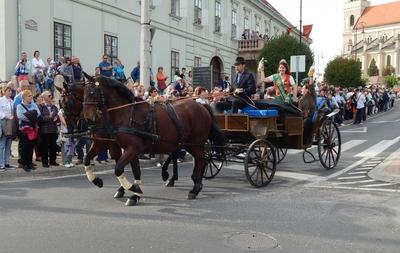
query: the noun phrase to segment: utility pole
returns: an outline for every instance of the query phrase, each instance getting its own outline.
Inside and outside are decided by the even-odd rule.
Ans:
[[[147,91],[150,85],[150,62],[151,64],[150,55],[150,17],[149,0],[141,0],[141,22],[140,45],[140,83],[144,86]]]
[[[302,36],[302,0],[300,0],[300,31],[299,40],[301,46]]]

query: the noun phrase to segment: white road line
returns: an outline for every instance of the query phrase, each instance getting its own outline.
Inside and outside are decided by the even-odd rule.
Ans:
[[[322,179],[324,177],[322,177],[315,175],[300,173],[288,171],[276,171],[275,174],[275,176],[294,179],[301,181],[313,181]],[[243,171],[243,166],[232,166],[225,168],[228,169],[240,171]]]
[[[277,171],[275,175],[279,176],[280,177],[290,178],[295,179],[302,181],[312,181],[317,180],[322,178],[322,177],[314,175],[300,173],[284,171]]]
[[[366,171],[360,171],[356,172],[350,172],[346,174],[351,175],[365,174],[368,172]]]
[[[310,183],[309,187],[320,188],[336,189],[353,190],[368,191],[387,192],[396,193],[400,191],[397,189],[391,189],[373,188],[364,188],[360,187],[342,186],[324,185],[311,185]]]
[[[342,144],[341,148],[341,152],[344,152],[351,149],[352,148],[363,143],[367,141],[368,140],[352,140],[347,142],[346,142]]]
[[[365,157],[360,160],[341,170],[328,176],[323,179],[323,181],[326,181],[332,178],[334,178],[347,172],[356,167],[357,167],[362,164],[370,158],[367,157]]]
[[[382,183],[380,184],[376,184],[364,185],[361,187],[377,187],[388,186],[395,185],[395,183]]]
[[[334,185],[349,185],[354,184],[367,183],[376,182],[376,180],[371,179],[369,180],[354,181],[350,182],[337,182],[331,183]]]
[[[364,175],[362,176],[356,176],[342,177],[338,177],[337,180],[343,180],[356,179],[365,178],[368,176]]]
[[[367,162],[366,163],[366,164],[371,165],[376,165],[380,163],[380,161],[369,161]]]
[[[374,168],[373,167],[373,166],[369,167],[362,167],[354,169],[354,170],[359,171],[368,171]]]
[[[397,143],[400,137],[398,137],[392,140],[383,140],[367,149],[360,153],[354,156],[357,157],[367,157],[369,158],[374,157],[381,153],[394,144]]]

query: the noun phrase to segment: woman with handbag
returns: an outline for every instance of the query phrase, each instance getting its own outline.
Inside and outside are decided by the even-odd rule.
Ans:
[[[20,137],[21,149],[22,147],[21,154],[20,163],[22,164],[22,168],[27,172],[29,172],[34,169],[35,169],[32,165],[33,149],[37,139],[38,133],[38,128],[37,123],[40,115],[40,111],[37,105],[33,102],[33,98],[32,94],[30,90],[25,90],[21,93],[22,97],[22,103],[17,106],[16,111],[17,117],[19,121],[19,125],[21,133]]]
[[[0,139],[0,171],[4,171],[6,169],[13,169],[14,167],[10,165],[11,146],[12,142],[13,130],[13,101],[11,98],[12,88],[9,86],[3,86],[3,95],[0,99],[0,108],[1,130],[2,133]]]

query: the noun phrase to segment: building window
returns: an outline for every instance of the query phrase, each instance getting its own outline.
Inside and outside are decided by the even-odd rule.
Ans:
[[[194,67],[201,67],[201,58],[199,57],[194,57]]]
[[[256,16],[255,17],[255,31],[260,33],[261,32],[260,29],[261,31],[260,27],[261,29],[260,24],[260,18]]]
[[[386,65],[387,67],[391,66],[391,56],[389,55],[387,55],[387,59],[386,63],[387,61]]]
[[[237,12],[236,10],[232,10],[231,28],[231,37],[232,39],[236,39],[237,37]]]
[[[215,32],[216,32],[220,33],[221,31],[221,3],[220,1],[216,1],[215,4]]]
[[[270,24],[268,21],[265,21],[265,31],[264,31],[266,36],[269,37],[270,35],[270,30],[269,32]]]
[[[180,72],[179,71],[179,52],[173,51],[171,51],[171,77],[174,77],[176,71]],[[172,79],[170,79],[173,81],[176,81]]]
[[[194,6],[194,24],[201,25],[202,23],[202,0],[193,0],[195,1]]]
[[[104,35],[104,54],[108,56],[109,62],[112,64],[118,57],[118,38],[113,36],[108,35]]]
[[[179,17],[180,15],[180,0],[171,0],[171,15],[173,15]]]
[[[354,15],[351,15],[350,18],[350,26],[351,28],[354,24],[354,20],[355,21]]]
[[[54,25],[54,59],[58,59],[60,56],[67,57],[71,57],[72,53],[72,39],[71,37],[72,33],[72,29],[70,25],[67,25],[55,22]]]

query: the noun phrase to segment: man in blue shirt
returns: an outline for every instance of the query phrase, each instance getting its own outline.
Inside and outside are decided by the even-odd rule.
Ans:
[[[140,63],[138,60],[137,65],[132,71],[130,75],[133,81],[135,82],[139,82],[140,80]]]
[[[112,66],[108,61],[108,57],[107,55],[103,55],[102,60],[103,61],[99,63],[100,73],[102,75],[108,77],[112,77]]]

